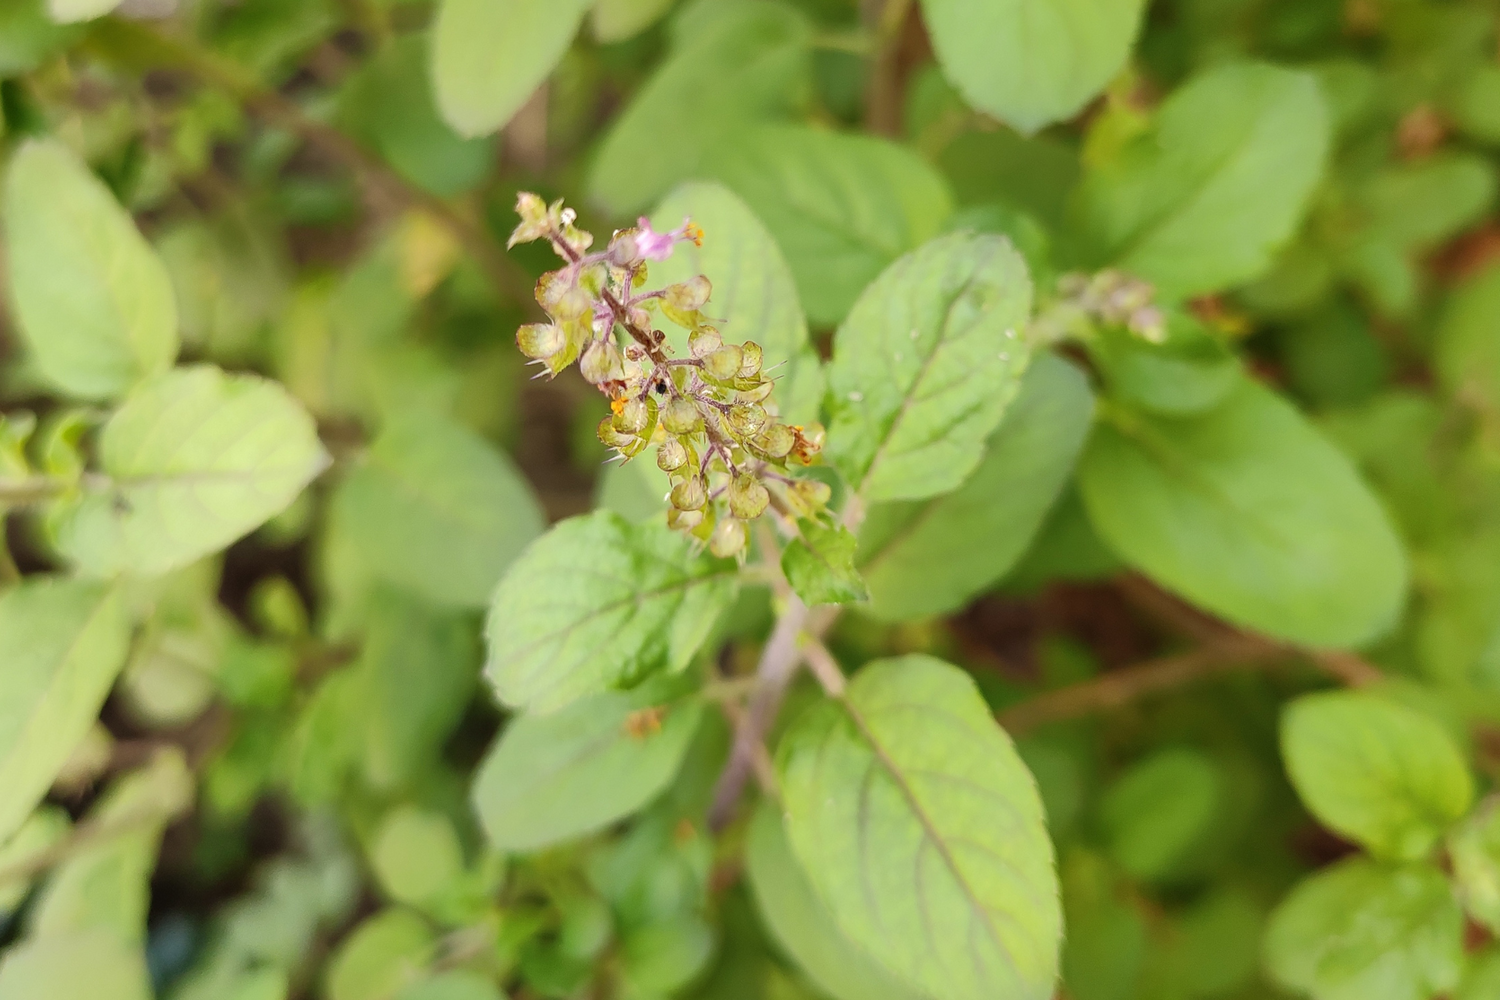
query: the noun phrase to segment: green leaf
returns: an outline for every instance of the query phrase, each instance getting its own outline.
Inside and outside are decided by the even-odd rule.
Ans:
[[[1500,268],[1492,265],[1459,285],[1446,306],[1439,329],[1435,355],[1435,363],[1440,380],[1451,396],[1479,409],[1492,421],[1500,418]]]
[[[150,1000],[153,995],[144,955],[140,948],[129,947],[110,931],[100,929],[72,935],[27,940],[7,950],[0,964],[0,1000]]]
[[[43,804],[25,820],[18,830],[0,845],[0,870],[31,862],[61,841],[68,833],[72,824],[67,812],[57,805]],[[31,882],[23,878],[18,878],[0,886],[0,912],[13,913],[25,899],[31,888]]]
[[[506,569],[544,528],[544,516],[522,474],[505,454],[468,428],[439,415],[408,410],[391,418],[359,464],[340,485],[333,501],[333,518],[373,577],[403,588],[441,607],[483,607]]]
[[[478,136],[493,132],[506,124],[550,74],[571,43],[589,5],[588,0],[442,0],[433,33],[432,70],[438,107],[449,125],[462,136]]]
[[[98,928],[108,929],[120,940],[137,946],[145,941],[151,875],[155,868],[162,834],[167,823],[193,801],[193,777],[181,752],[175,748],[161,751],[146,768],[122,778],[90,813],[90,821],[117,832],[74,853],[52,874],[27,922],[35,937],[67,936]]]
[[[24,144],[11,160],[5,183],[5,224],[11,293],[17,326],[42,376],[68,395],[86,399],[108,399],[120,396],[135,383],[170,367],[178,351],[175,302],[167,271],[108,189],[65,147],[54,141],[33,140]]]
[[[799,537],[791,541],[782,553],[781,566],[788,582],[800,598],[808,605],[853,603],[868,600],[869,592],[854,565],[857,538],[842,525],[827,526],[804,518],[799,523]]]
[[[953,197],[944,178],[916,154],[887,140],[802,126],[766,126],[724,145],[708,163],[708,172],[737,192],[764,223],[788,259],[809,318],[824,326],[842,321],[865,287],[900,256],[939,235],[953,209]]]
[[[879,504],[871,508],[861,529],[857,562],[873,596],[865,613],[885,621],[911,620],[956,610],[1000,580],[1022,556],[1063,489],[1091,426],[1094,402],[1085,376],[1073,365],[1050,354],[1042,354],[1027,371],[1018,396],[987,443],[981,463],[957,491],[926,501]]]
[[[1132,406],[1169,416],[1197,414],[1218,405],[1238,384],[1241,373],[1240,362],[1226,346],[1190,315],[1174,310],[1167,315],[1164,340],[1159,344],[1150,343],[1120,327],[1105,327],[1088,345],[1091,357],[1107,379],[1113,395]]]
[[[718,614],[732,602],[737,592],[737,567],[731,562],[695,555],[688,540],[660,524],[632,525],[613,512],[602,511],[561,522],[529,547],[511,567],[495,593],[486,626],[490,652],[485,674],[505,704],[538,712],[552,711],[582,696],[634,684],[659,668],[684,668],[705,639]]]
[[[427,70],[427,39],[421,32],[404,35],[380,51],[350,76],[340,97],[340,118],[353,135],[378,152],[397,172],[421,188],[440,197],[453,197],[473,187],[487,176],[495,154],[492,140],[466,139],[454,133],[440,116]]]
[[[970,104],[1027,134],[1045,125],[1071,118],[1123,68],[1140,27],[1145,0],[922,0],[925,19],[941,68]]]
[[[1166,877],[1207,832],[1223,804],[1223,779],[1214,762],[1199,751],[1178,748],[1161,750],[1132,767],[1108,788],[1100,803],[1100,823],[1108,843],[1109,853],[1122,868],[1137,879],[1148,880]]]
[[[1471,957],[1462,984],[1454,995],[1454,1000],[1491,1000],[1500,994],[1500,950],[1492,945]]]
[[[0,77],[18,76],[33,69],[56,51],[71,43],[83,29],[83,26],[59,25],[47,15],[44,0],[8,0],[0,6]]]
[[[5,666],[0,693],[0,789],[0,843],[9,838],[39,803],[75,747],[88,732],[126,658],[131,627],[115,590],[91,582],[32,577],[0,595],[0,649],[5,650]]]
[[[1289,640],[1317,646],[1346,646],[1365,642],[1389,628],[1402,608],[1407,582],[1406,558],[1387,516],[1344,455],[1313,429],[1296,409],[1252,380],[1244,379],[1216,409],[1189,418],[1152,417],[1111,407],[1088,445],[1079,468],[1079,485],[1092,522],[1111,549],[1161,584],[1230,621]]]
[[[715,0],[689,8],[675,20],[671,54],[617,115],[590,168],[587,186],[591,196],[619,216],[643,210],[680,180],[703,176],[706,157],[752,124],[782,117],[804,102],[811,87],[811,26],[801,12],[786,4],[764,0]]]
[[[1322,173],[1329,144],[1329,116],[1316,80],[1311,75],[1257,63],[1239,63],[1211,69],[1178,90],[1161,106],[1150,129],[1086,178],[1078,196],[1081,215],[1104,263],[1113,263],[1152,282],[1169,300],[1214,291],[1251,280],[1270,266],[1274,252],[1293,235]]]
[[[958,669],[928,656],[910,656],[871,664],[856,674],[843,701],[820,703],[799,717],[783,740],[778,759],[789,840],[802,867],[848,939],[920,991],[955,1000],[1041,1000],[1053,994],[1061,936],[1061,916],[1052,851],[1034,783],[970,679]]]
[[[1334,692],[1303,696],[1284,711],[1280,741],[1289,776],[1306,806],[1330,829],[1361,844],[1378,856],[1408,861],[1426,855],[1448,829],[1469,810],[1475,791],[1464,757],[1439,723],[1412,709],[1366,693]]]
[[[384,817],[374,835],[370,854],[372,867],[381,887],[392,900],[413,905],[421,905],[435,899],[463,873],[463,848],[451,822],[443,814],[423,810],[411,805],[400,805]]]
[[[951,492],[965,481],[982,459],[986,442],[1017,393],[1032,351],[1021,334],[1030,316],[1031,286],[1022,258],[1003,237],[954,234],[936,239],[894,263],[865,291],[836,335],[828,375],[830,424],[827,456],[865,501],[916,500]]]
[[[701,718],[701,704],[693,698],[654,708],[638,696],[609,692],[578,701],[549,715],[524,715],[512,720],[479,768],[471,795],[490,843],[503,851],[530,851],[597,831],[642,808],[664,790],[677,773]]]
[[[287,508],[328,462],[312,419],[278,384],[252,375],[229,375],[207,365],[176,369],[136,387],[104,426],[97,447],[101,475],[85,478],[81,495],[58,503],[49,518],[59,551],[92,574],[109,575],[125,571],[146,575],[163,574],[225,547]]]
[[[426,923],[413,912],[399,908],[389,908],[365,920],[343,942],[329,964],[326,991],[327,1000],[384,1000],[418,979],[434,952],[436,943]]]
[[[1352,858],[1317,873],[1298,885],[1272,916],[1264,942],[1265,966],[1274,980],[1294,991],[1311,994],[1319,1000],[1423,1000],[1451,990],[1459,981],[1463,959],[1463,916],[1442,873],[1428,866],[1387,867],[1363,858]]]
[[[685,986],[707,965],[713,954],[714,930],[698,915],[685,915],[631,930],[621,943],[620,972],[623,993],[628,996],[669,996]]]
[[[422,982],[407,988],[396,995],[395,1000],[506,1000],[489,976],[474,971],[461,969],[442,973]]]
[[[591,24],[595,38],[604,44],[623,41],[638,35],[662,17],[672,5],[673,0],[595,0],[592,11]]]
[[[1493,798],[1487,800],[1450,835],[1447,845],[1459,894],[1466,911],[1491,931],[1500,933],[1500,801]]]
[[[69,23],[91,20],[105,15],[120,5],[121,0],[47,0],[49,14],[56,22]]]
[[[820,990],[836,1000],[916,1000],[920,995],[895,980],[872,959],[843,936],[791,852],[779,813],[769,800],[762,800],[749,828],[744,861],[760,915],[780,949],[790,955]]]
[[[689,217],[705,231],[703,247],[681,243],[668,261],[651,266],[652,285],[678,283],[702,273],[714,284],[708,310],[729,342],[753,341],[763,348],[763,370],[773,371],[778,379],[774,398],[783,417],[790,422],[810,423],[818,418],[824,388],[820,361],[809,343],[807,327],[793,275],[778,245],[748,207],[731,191],[714,182],[689,182],[674,190],[653,213],[653,226],[667,232]],[[669,333],[681,356],[686,354],[686,334]]]

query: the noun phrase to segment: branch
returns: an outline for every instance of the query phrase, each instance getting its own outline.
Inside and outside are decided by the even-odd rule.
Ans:
[[[298,104],[260,82],[253,74],[231,61],[189,39],[160,32],[142,22],[111,18],[98,22],[95,34],[113,47],[126,47],[188,72],[205,82],[226,90],[258,117],[292,132],[331,155],[393,201],[404,206],[418,208],[435,218],[482,268],[498,291],[525,302],[532,294],[531,282],[485,231],[461,215],[449,203],[413,185],[345,133],[308,115]]]
[[[0,478],[0,515],[6,508],[27,506],[56,498],[66,491],[71,484],[64,479],[48,476],[29,476],[24,478],[12,479]]]

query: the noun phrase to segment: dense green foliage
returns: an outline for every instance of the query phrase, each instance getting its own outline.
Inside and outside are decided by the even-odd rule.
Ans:
[[[1500,1000],[1500,0],[0,0],[0,1000],[541,1000]]]

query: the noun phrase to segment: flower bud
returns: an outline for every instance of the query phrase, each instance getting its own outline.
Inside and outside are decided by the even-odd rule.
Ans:
[[[738,556],[746,548],[747,534],[744,523],[733,518],[725,518],[718,523],[713,532],[709,542],[709,550],[718,558],[730,558]]]
[[[720,348],[723,344],[722,337],[717,329],[706,326],[698,329],[690,339],[690,350],[693,357],[697,359],[702,359]]]
[[[679,510],[701,510],[707,502],[707,494],[703,481],[696,476],[684,480],[673,487],[670,496],[672,505]]]
[[[665,429],[672,434],[690,434],[698,428],[701,422],[701,417],[695,405],[684,397],[674,397],[662,411],[661,422]]]
[[[643,399],[636,397],[613,403],[616,408],[612,426],[621,432],[638,436],[646,429],[651,417],[649,404]]]
[[[608,248],[609,261],[616,266],[624,268],[632,265],[641,259],[638,243],[636,236],[638,231],[632,228],[617,232],[612,238]]]
[[[763,361],[763,351],[760,345],[752,341],[746,341],[741,347],[743,354],[742,364],[737,377],[746,379],[755,377],[760,373]]]
[[[692,531],[703,523],[705,516],[703,510],[681,510],[673,508],[668,511],[667,520],[669,527],[686,532]]]
[[[683,312],[696,312],[706,304],[711,294],[712,287],[708,278],[700,274],[684,282],[668,286],[664,291],[664,304]]]
[[[520,327],[517,332],[517,346],[529,358],[540,360],[551,358],[563,349],[566,343],[566,337],[562,329],[553,324],[528,324]]]
[[[689,456],[687,448],[679,439],[669,437],[657,448],[657,464],[662,471],[670,473],[676,471],[688,462]]]
[[[623,432],[615,428],[613,421],[614,417],[607,416],[598,424],[597,434],[600,441],[608,447],[624,451],[635,446],[640,439],[635,435]]]
[[[606,381],[618,381],[624,379],[623,359],[616,345],[610,340],[598,340],[591,343],[585,351],[580,362],[580,371],[586,381],[596,385]]]
[[[749,474],[741,474],[732,481],[728,489],[729,505],[730,511],[735,517],[746,521],[755,519],[762,515],[769,504],[769,493],[765,486]]]
[[[706,376],[714,381],[723,382],[733,379],[739,371],[743,360],[743,351],[739,346],[725,345],[703,357],[703,370]]]
[[[783,459],[790,453],[796,442],[796,434],[792,429],[784,424],[772,423],[764,427],[749,442],[750,447],[764,457],[770,459]]]
[[[765,425],[767,418],[766,410],[758,404],[754,403],[744,404],[733,404],[728,413],[728,422],[731,428],[738,436],[749,436],[755,434]]]

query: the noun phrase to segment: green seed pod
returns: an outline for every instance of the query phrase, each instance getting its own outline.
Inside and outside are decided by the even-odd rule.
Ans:
[[[545,360],[552,357],[562,350],[566,343],[566,336],[561,328],[553,324],[528,324],[520,327],[517,332],[517,346],[528,357],[539,360]]]
[[[736,434],[743,437],[753,435],[765,425],[767,418],[766,410],[757,403],[742,404],[731,406],[728,415],[728,421],[731,428]]]
[[[698,329],[690,339],[690,350],[693,357],[697,359],[702,359],[721,348],[723,344],[722,337],[717,329],[710,326],[703,326]]]
[[[769,378],[750,388],[742,389],[737,395],[737,401],[744,403],[760,403],[766,400],[771,394],[774,388],[774,383]],[[736,382],[742,385],[746,383]]]
[[[606,381],[619,381],[624,379],[623,359],[617,346],[610,339],[593,341],[584,352],[580,364],[580,372],[587,381],[596,385]]]
[[[725,382],[734,378],[739,371],[743,361],[743,351],[739,346],[725,345],[703,357],[703,370],[706,376],[714,381]]]
[[[701,309],[707,302],[711,294],[712,287],[708,278],[702,274],[683,282],[668,286],[664,291],[664,304],[676,310],[687,312],[693,312]]]
[[[742,346],[743,358],[741,367],[738,373],[739,378],[751,378],[757,376],[760,372],[763,360],[763,351],[760,345],[752,341],[746,341]]]
[[[669,437],[657,448],[657,464],[662,471],[670,473],[682,468],[689,459],[688,449],[679,439]]]
[[[650,420],[650,410],[646,400],[639,398],[632,398],[624,401],[613,418],[613,425],[617,430],[627,434],[640,435],[646,428]]]
[[[679,510],[701,510],[707,502],[707,494],[703,481],[695,476],[679,483],[673,487],[670,496],[672,505]]]
[[[623,451],[635,445],[639,440],[638,435],[622,432],[614,427],[612,416],[606,416],[598,426],[597,434],[600,441],[608,447],[618,449]]]
[[[749,442],[752,449],[768,459],[783,459],[790,453],[796,442],[795,432],[785,424],[771,423],[766,426]]]
[[[705,516],[703,510],[680,510],[673,508],[668,511],[667,520],[669,527],[686,532],[689,532],[703,524]]]
[[[812,479],[799,479],[790,489],[791,495],[805,507],[813,510],[820,509],[826,505],[831,497],[831,489],[826,483]]]
[[[734,558],[745,550],[747,539],[747,533],[743,522],[732,518],[724,518],[715,528],[709,542],[709,548],[712,554],[720,558]]]
[[[684,397],[674,397],[662,411],[661,422],[665,429],[672,434],[691,434],[701,425],[701,417],[695,405]]]
[[[730,511],[735,517],[745,521],[754,520],[763,514],[769,504],[770,498],[768,489],[751,475],[743,474],[733,479],[728,491]]]

